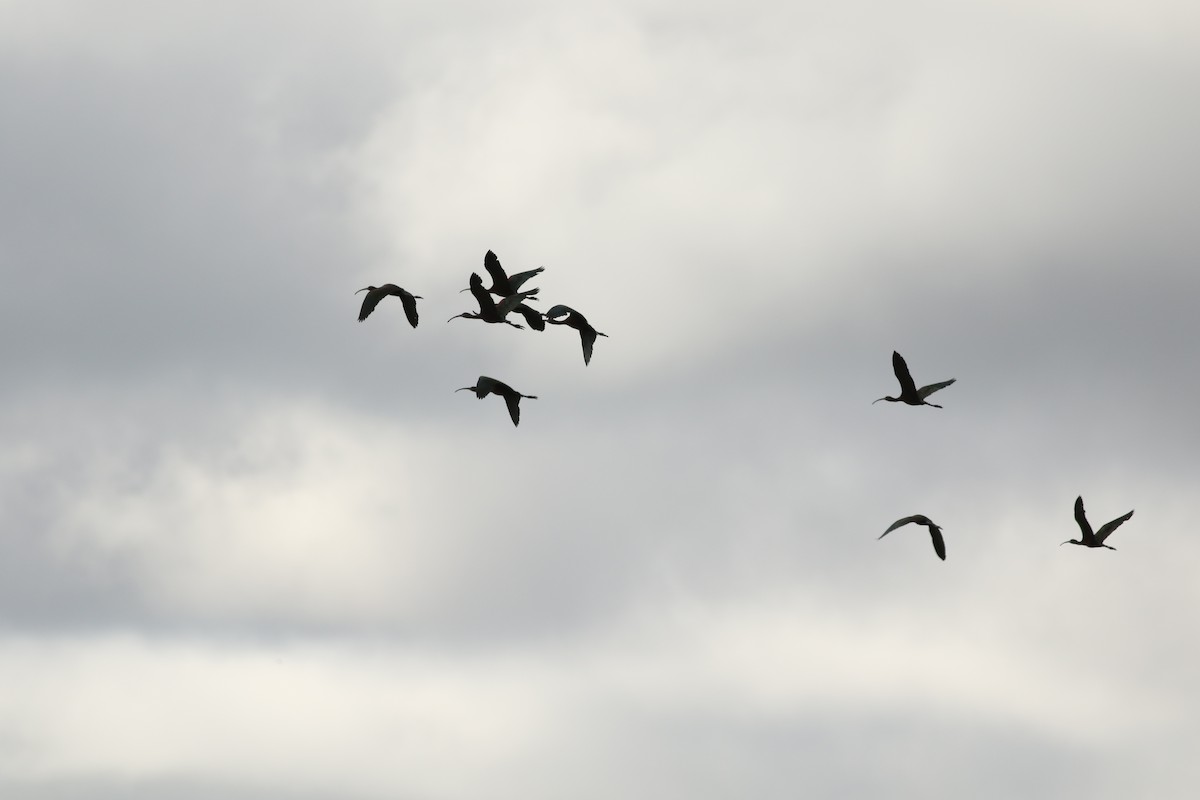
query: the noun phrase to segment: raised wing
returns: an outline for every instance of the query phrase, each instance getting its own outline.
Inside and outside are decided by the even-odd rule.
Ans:
[[[940,390],[956,382],[956,379],[951,379],[946,381],[932,384],[922,387],[917,392],[918,399],[924,399],[931,394]]]
[[[544,267],[539,267],[535,269],[518,273],[508,277],[509,288],[513,291],[519,290],[521,285],[536,275],[544,271]]]
[[[495,304],[488,291],[484,289],[482,279],[478,274],[473,272],[471,275],[469,286],[471,293],[478,303],[480,307],[480,315],[486,317],[495,311]]]
[[[419,319],[415,296],[410,293],[403,291],[400,296],[405,314],[409,322],[413,328],[417,327]]]
[[[493,286],[502,291],[509,287],[510,280],[501,265],[497,256],[489,249],[485,255],[484,267],[491,277],[493,282]]]
[[[877,538],[881,539],[892,531],[908,524],[914,523],[926,526],[929,530],[935,552],[940,559],[945,560],[945,544],[940,528],[924,515],[914,515],[896,520]]]
[[[558,303],[545,312],[545,317],[551,322],[558,324],[567,324],[573,316],[580,316],[575,310],[567,306]],[[559,317],[567,317],[567,320],[560,320]]]
[[[1081,496],[1078,496],[1074,506],[1074,516],[1081,530],[1083,543],[1088,546],[1092,546],[1094,539],[1094,534],[1090,525],[1086,518],[1085,508]]]
[[[893,351],[893,364],[894,372],[900,384],[902,396],[911,394],[915,395],[917,390],[913,379],[910,373],[905,360],[897,351]]]
[[[1119,527],[1133,516],[1134,512],[1132,509],[1130,512],[1103,525],[1095,534],[1097,543],[1103,544],[1107,537],[1115,531]]]
[[[923,515],[915,515],[899,519],[890,525],[877,539],[881,539],[889,533],[905,525],[912,523],[916,523],[926,525],[932,524],[930,520]]]

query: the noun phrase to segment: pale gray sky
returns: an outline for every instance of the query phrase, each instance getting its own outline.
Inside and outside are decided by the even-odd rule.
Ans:
[[[1197,483],[1200,212],[1200,11],[1188,2],[688,2],[557,3],[73,2],[0,0],[0,435],[0,795],[37,800],[224,797],[232,800],[666,798],[1191,798],[1200,782],[1198,541],[1189,521]],[[512,272],[541,265],[542,306],[570,304],[606,333],[585,369],[573,330],[533,332],[446,318],[472,307],[465,283],[490,247]],[[956,377],[937,410],[870,402],[896,390],[890,352],[903,352],[919,384]],[[360,326],[355,289],[391,281],[424,296],[413,331],[392,297]],[[1081,493],[1094,526],[1136,508],[1103,551],[1057,545],[1078,535],[1071,507]],[[515,430],[500,400],[452,393],[486,373],[532,395]],[[894,519],[920,512],[944,526],[949,558],[939,562],[919,527],[875,539]]]

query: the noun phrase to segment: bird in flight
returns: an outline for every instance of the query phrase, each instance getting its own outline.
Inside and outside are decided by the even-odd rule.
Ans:
[[[519,402],[521,398],[537,399],[536,396],[521,394],[503,382],[486,376],[480,376],[474,386],[465,387],[455,390],[457,392],[467,390],[474,391],[478,399],[484,399],[490,392],[504,397],[510,416],[515,426],[519,425],[520,413]]]
[[[389,295],[394,295],[400,297],[406,317],[413,328],[418,326],[418,314],[415,299],[424,299],[412,294],[398,286],[390,283],[378,287],[374,286],[368,286],[354,293],[367,292],[360,310],[358,321],[364,321],[373,311],[383,298]]]
[[[893,368],[901,387],[901,392],[898,397],[886,396],[875,401],[872,404],[885,400],[891,402],[902,402],[912,405],[927,405],[938,408],[943,406],[927,402],[926,398],[931,394],[944,388],[954,383],[956,379],[936,383],[917,388],[904,359],[898,352],[893,351]]]
[[[942,535],[941,528],[924,515],[914,515],[897,520],[882,533],[877,539],[881,539],[889,533],[898,528],[911,523],[923,525],[929,529],[934,550],[940,559],[945,560],[946,556],[945,543]]]
[[[579,331],[581,340],[585,366],[589,364],[595,341],[598,335],[607,337],[607,334],[601,333],[591,326],[583,315],[571,308],[562,304],[551,307],[545,314],[546,322],[557,325],[566,325]]]
[[[460,317],[471,319],[479,319],[489,323],[504,323],[523,330],[524,326],[512,322],[506,319],[507,314],[519,308],[527,299],[539,290],[535,289],[525,292],[520,292],[506,296],[498,302],[493,301],[488,291],[483,288],[482,278],[476,273],[471,273],[469,289],[480,306],[479,312],[465,312],[451,317],[448,321]]]
[[[493,251],[488,250],[485,256],[484,266],[492,279],[492,285],[487,291],[498,296],[505,297],[517,293],[522,285],[532,277],[544,271],[545,267],[539,267],[535,269],[518,273],[508,276]]]
[[[1099,530],[1094,533],[1086,517],[1082,497],[1078,496],[1074,506],[1074,516],[1081,530],[1081,539],[1077,540],[1073,539],[1060,544],[1060,546],[1067,543],[1094,548],[1105,547],[1115,551],[1116,549],[1104,543],[1107,538],[1119,527],[1133,516],[1134,510],[1101,526]]]

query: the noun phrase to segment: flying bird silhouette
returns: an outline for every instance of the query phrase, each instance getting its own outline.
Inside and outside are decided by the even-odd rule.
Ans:
[[[365,287],[355,292],[356,294],[364,291],[368,292],[363,301],[358,318],[360,322],[365,320],[373,311],[382,299],[390,294],[400,297],[406,317],[413,328],[418,326],[418,314],[415,300],[424,298],[412,294],[398,286],[390,283],[378,287],[372,286]]]
[[[941,528],[924,515],[913,515],[896,521],[883,532],[878,538],[879,539],[896,529],[910,523],[915,523],[926,526],[929,530],[934,550],[940,559],[945,560],[946,556],[945,545],[941,530]]]
[[[1133,516],[1134,510],[1103,525],[1098,531],[1094,532],[1086,518],[1082,497],[1078,496],[1074,506],[1074,516],[1081,530],[1081,539],[1077,540],[1073,539],[1060,544],[1060,546],[1067,543],[1095,548],[1104,547],[1115,551],[1116,549],[1104,543],[1107,538],[1119,527]]]
[[[566,325],[579,331],[581,340],[585,366],[589,364],[592,356],[593,346],[598,335],[608,337],[591,326],[582,314],[567,306],[559,304],[552,307],[545,313],[546,321],[551,324],[560,325]]]
[[[464,387],[454,391],[460,391],[469,390],[474,391],[478,399],[484,399],[490,392],[504,397],[510,416],[515,426],[519,425],[520,413],[519,402],[521,398],[537,399],[536,396],[521,394],[503,382],[486,376],[480,376],[474,386]]]
[[[504,297],[517,293],[522,285],[532,277],[544,271],[545,267],[539,267],[535,269],[518,273],[508,276],[493,251],[488,250],[485,256],[484,266],[492,279],[492,286],[487,290],[491,293]]]
[[[493,301],[488,291],[483,288],[482,278],[476,273],[471,273],[469,289],[480,306],[480,312],[464,312],[450,318],[447,322],[455,318],[461,317],[471,319],[478,319],[490,323],[504,323],[519,329],[525,327],[504,318],[511,312],[515,310],[527,299],[539,290],[535,289],[525,292],[519,292],[505,297],[498,302]]]
[[[891,402],[902,402],[912,405],[927,405],[938,408],[943,406],[927,402],[926,398],[931,394],[944,388],[954,383],[956,379],[952,379],[924,386],[918,390],[910,374],[905,360],[898,352],[893,351],[893,368],[901,387],[901,392],[898,397],[886,396],[875,401],[872,404],[885,400]]]

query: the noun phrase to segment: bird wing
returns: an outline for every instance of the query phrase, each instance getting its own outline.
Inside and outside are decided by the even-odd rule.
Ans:
[[[908,394],[916,394],[916,386],[903,357],[897,351],[893,351],[893,364],[894,372],[901,386],[901,392],[902,396]]]
[[[1090,545],[1094,538],[1094,534],[1090,525],[1086,518],[1084,506],[1081,496],[1078,496],[1074,507],[1074,515],[1082,533],[1082,542],[1086,545]]]
[[[373,311],[385,294],[378,288],[368,291],[364,298],[358,317],[358,321],[364,321]]]
[[[510,280],[493,251],[488,250],[485,256],[484,267],[491,277],[493,281],[493,286],[502,291],[510,288]]]
[[[579,314],[575,310],[562,304],[558,304],[551,307],[544,315],[550,322],[557,324],[564,324],[573,316]],[[568,317],[568,320],[558,320],[557,317]]]
[[[531,295],[537,291],[536,289],[528,292],[520,292],[506,296],[497,303],[495,305],[497,315],[502,319],[509,313],[515,310]]]
[[[922,387],[916,392],[919,399],[924,399],[931,394],[940,390],[956,382],[956,379],[951,379],[949,380],[932,384]]]
[[[539,312],[527,305],[523,303],[516,306],[515,311],[519,312],[525,319],[528,325],[533,329],[537,331],[544,331],[546,323],[544,319]]]
[[[899,519],[890,525],[878,538],[882,538],[894,530],[910,523],[928,524],[932,524],[928,518],[923,515],[915,515]]]
[[[927,516],[918,514],[899,519],[890,526],[877,538],[881,539],[892,531],[910,523],[914,523],[926,526],[929,530],[935,552],[941,560],[945,560],[945,544],[940,527],[931,521]]]
[[[946,557],[945,542],[940,527],[931,523],[928,525],[934,549],[939,558],[944,561]]]
[[[589,364],[592,356],[593,348],[598,333],[593,329],[588,328],[580,329],[580,333],[585,366]]]
[[[520,412],[519,402],[522,396],[515,392],[511,390],[504,394],[506,404],[511,418],[515,426],[519,426]]]
[[[471,293],[478,303],[480,307],[480,316],[487,316],[495,310],[495,304],[488,291],[484,289],[482,280],[477,273],[472,273],[469,286]]]
[[[400,295],[405,314],[412,327],[416,328],[419,320],[415,296],[403,290]]]
[[[1132,509],[1130,512],[1103,525],[1095,534],[1096,542],[1102,544],[1108,536],[1114,532],[1119,527],[1133,516],[1134,512]]]
[[[544,271],[544,267],[539,267],[535,269],[518,273],[508,277],[509,286],[511,290],[516,291],[527,281],[534,276]]]

